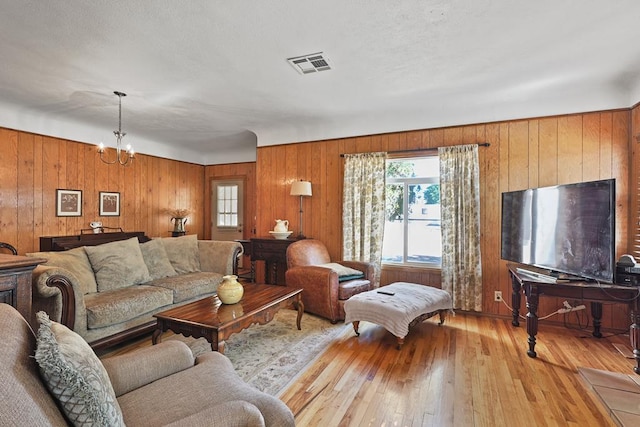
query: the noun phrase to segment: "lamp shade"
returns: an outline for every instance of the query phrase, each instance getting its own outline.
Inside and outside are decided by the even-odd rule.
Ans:
[[[311,182],[307,181],[296,181],[292,183],[290,195],[295,196],[312,196]]]

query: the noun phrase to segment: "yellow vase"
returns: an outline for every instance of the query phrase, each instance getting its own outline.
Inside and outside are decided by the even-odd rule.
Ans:
[[[217,289],[217,293],[218,297],[223,304],[235,304],[239,302],[243,297],[244,291],[242,284],[237,281],[237,275],[227,275],[223,276],[223,280]]]

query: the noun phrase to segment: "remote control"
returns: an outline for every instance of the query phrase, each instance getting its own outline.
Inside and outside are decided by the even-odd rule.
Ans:
[[[387,291],[379,290],[376,292],[380,294],[389,295],[391,296],[396,295],[394,294],[396,293]]]

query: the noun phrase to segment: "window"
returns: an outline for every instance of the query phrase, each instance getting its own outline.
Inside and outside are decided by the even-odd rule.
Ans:
[[[437,156],[419,158],[391,159],[387,160],[385,222],[382,262],[388,264],[398,264],[435,267],[440,267],[442,251],[441,243],[440,216],[439,160]]]
[[[217,223],[218,227],[238,227],[238,185],[217,185],[217,204],[218,202]]]

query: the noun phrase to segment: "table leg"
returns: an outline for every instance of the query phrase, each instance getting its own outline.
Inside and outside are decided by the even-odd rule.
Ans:
[[[526,304],[528,311],[526,318],[526,322],[527,328],[529,349],[526,354],[530,357],[535,358],[537,355],[535,351],[536,338],[535,337],[537,333],[538,327],[538,318],[537,314],[538,302],[538,295],[536,290],[532,290],[526,299]]]
[[[301,294],[298,294],[296,301],[295,300],[294,305],[297,310],[297,317],[296,322],[298,331],[299,330],[301,330],[301,319],[304,312],[304,306],[303,302],[301,298]]]
[[[155,345],[161,342],[161,336],[163,332],[163,330],[159,328],[158,328],[153,332],[152,337],[152,344]]]
[[[512,277],[512,325],[518,327],[520,323],[519,322],[519,313],[521,302],[521,287],[520,283],[516,279]]]
[[[357,337],[358,335],[359,337],[359,330],[358,332],[359,325],[359,321],[353,321],[352,324],[354,331]]]
[[[213,332],[210,334],[210,338],[209,340],[211,344],[212,351],[216,351],[222,354],[224,354],[225,346],[225,342],[224,337],[221,333],[217,332]]]
[[[602,338],[601,328],[602,308],[602,303],[594,301],[590,303],[593,320],[594,329],[592,335],[597,338]]]
[[[631,346],[633,351],[633,355],[636,361],[636,365],[633,369],[636,374],[640,374],[640,303],[637,297],[630,305],[631,320],[632,322],[630,326],[630,338]]]

